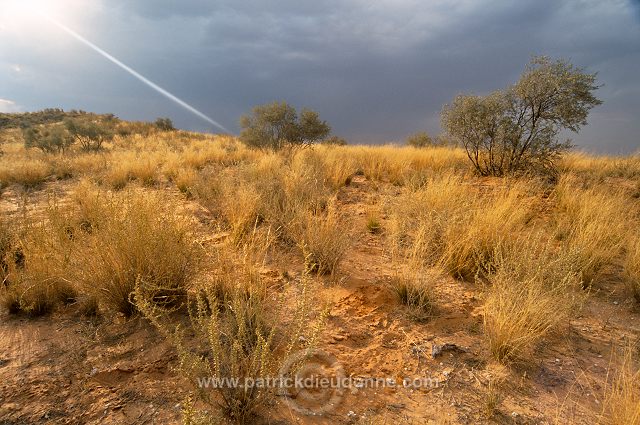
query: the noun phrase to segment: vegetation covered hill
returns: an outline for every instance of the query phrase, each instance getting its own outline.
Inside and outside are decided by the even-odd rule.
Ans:
[[[19,128],[25,128],[33,126],[59,123],[67,119],[71,119],[82,118],[96,120],[110,120],[115,118],[112,114],[96,114],[83,111],[78,111],[74,110],[65,112],[63,109],[51,108],[40,111],[17,113],[0,113],[0,129]]]

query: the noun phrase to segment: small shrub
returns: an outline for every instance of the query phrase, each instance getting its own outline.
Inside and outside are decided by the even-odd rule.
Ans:
[[[420,132],[407,137],[406,142],[407,145],[417,148],[421,148],[435,145],[433,139],[425,132]]]
[[[157,118],[154,124],[159,130],[164,131],[175,131],[175,128],[171,119],[169,118]]]
[[[533,173],[555,176],[555,164],[559,157],[570,148],[570,143],[558,141],[557,136],[563,128],[576,132],[585,124],[590,109],[602,103],[592,94],[598,87],[595,83],[597,74],[589,74],[563,60],[553,61],[546,57],[535,57],[529,64],[518,82],[505,90],[495,92],[487,96],[457,96],[451,105],[444,106],[442,114],[442,125],[450,136],[461,143],[478,174],[499,176],[517,173]]]
[[[110,141],[114,138],[115,134],[112,129],[112,123],[92,121],[87,119],[67,119],[64,124],[68,132],[73,139],[80,144],[81,149],[88,152],[101,150],[104,143]]]
[[[330,127],[325,121],[321,121],[317,113],[307,109],[302,109],[299,116],[295,109],[285,102],[276,102],[269,104],[254,107],[251,115],[243,116],[239,122],[242,129],[240,140],[250,147],[263,149],[280,150],[287,146],[292,147],[311,144],[326,137],[330,132]]]
[[[269,292],[266,282],[262,280],[253,263],[253,257],[235,258],[224,251],[217,261],[217,272],[213,280],[198,288],[189,304],[190,327],[196,335],[195,341],[187,343],[184,332],[168,323],[167,312],[149,300],[144,281],[140,281],[136,288],[135,300],[139,310],[159,328],[176,347],[180,358],[179,370],[195,385],[201,380],[212,377],[222,380],[237,379],[241,382],[275,377],[303,332],[310,332],[306,297],[304,287],[296,308],[291,314],[292,321],[286,325],[279,313],[287,311],[283,298]],[[221,406],[226,417],[236,423],[253,423],[258,410],[275,397],[272,389],[255,385],[249,388],[229,386],[208,387],[196,386],[195,397],[209,406]],[[186,420],[191,423],[198,418],[204,422],[209,418],[193,407],[193,397],[189,403]],[[309,338],[314,339],[313,335],[306,334]]]
[[[328,138],[321,141],[322,145],[335,146],[344,146],[348,145],[348,142],[343,138],[336,136],[332,136]]]
[[[37,148],[46,153],[63,153],[75,142],[73,137],[62,124],[58,123],[45,126],[29,127],[23,130],[23,134],[25,146],[27,148]]]
[[[391,287],[398,298],[399,302],[407,307],[410,317],[418,321],[425,321],[431,319],[436,313],[436,299],[435,288],[433,280],[435,276],[422,272],[410,275],[406,274],[395,276],[391,283]]]
[[[382,226],[380,220],[376,214],[370,212],[367,217],[367,222],[366,227],[369,232],[373,234],[376,234],[381,232]]]

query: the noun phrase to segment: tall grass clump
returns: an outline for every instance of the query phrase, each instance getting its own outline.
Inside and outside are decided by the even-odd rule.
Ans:
[[[479,188],[467,184],[458,176],[451,174],[428,180],[423,185],[402,195],[390,208],[391,222],[391,243],[401,251],[409,252],[416,258],[422,258],[426,266],[440,266],[455,278],[471,279],[480,273],[489,272],[483,268],[490,264],[496,248],[506,246],[518,233],[523,231],[532,216],[535,200],[524,187],[524,183],[516,183],[511,186],[491,188],[488,193],[481,192]]]
[[[445,232],[450,223],[458,220],[464,211],[469,211],[477,194],[457,176],[452,174],[446,174],[437,178],[430,179],[423,185],[402,194],[396,198],[387,200],[385,209],[389,216],[389,241],[394,251],[422,259],[428,265],[436,264],[444,248],[445,242]]]
[[[3,286],[6,283],[8,275],[9,267],[8,263],[14,260],[9,258],[12,246],[13,246],[13,231],[5,218],[0,216],[0,280]]]
[[[339,265],[351,244],[352,232],[336,212],[332,211],[317,214],[303,211],[298,216],[297,221],[290,227],[293,237],[304,256],[306,271],[320,275],[334,275],[338,270]]]
[[[0,186],[6,186],[10,184],[18,184],[27,189],[33,189],[38,187],[44,183],[51,174],[51,168],[45,161],[35,159],[31,160],[21,160],[0,166]]]
[[[620,259],[624,246],[625,239],[630,227],[629,211],[632,209],[624,195],[616,191],[604,190],[596,187],[585,189],[581,187],[575,179],[562,178],[556,190],[556,200],[559,211],[557,222],[556,237],[561,240],[567,249],[576,253],[582,279],[584,286],[589,286],[596,279],[609,267],[616,264]]]
[[[250,235],[257,226],[263,225],[268,226],[281,241],[291,244],[295,243],[295,223],[300,215],[304,216],[308,212],[315,213],[325,211],[332,190],[327,186],[324,165],[318,153],[311,150],[295,151],[287,157],[277,153],[265,153],[257,162],[228,168],[205,177],[196,186],[196,197],[216,215],[220,217],[230,233],[234,241],[240,242]]]
[[[75,267],[73,259],[73,221],[57,204],[51,204],[43,218],[29,220],[18,230],[14,240],[15,246],[5,254],[3,266],[7,271],[1,296],[4,307],[11,313],[23,312],[33,316],[37,316],[49,313],[59,304],[73,302],[78,294],[76,288],[70,277],[71,272]]]
[[[602,411],[599,417],[599,423],[603,425],[640,425],[640,369],[638,363],[638,350],[631,346],[626,348],[618,365],[618,370],[610,377],[608,377],[602,407]]]
[[[7,221],[4,217],[0,217],[0,303],[9,313],[16,313],[19,309],[19,301],[17,292],[8,288],[11,283],[9,279],[9,275],[11,264],[15,263],[16,259],[13,251],[14,241],[13,229],[9,225]]]
[[[640,302],[640,237],[636,236],[629,241],[624,263],[624,270],[625,280],[630,291],[637,301]]]
[[[532,198],[527,196],[518,185],[501,190],[496,195],[479,198],[479,202],[469,211],[465,211],[458,219],[450,222],[444,233],[445,242],[439,262],[446,271],[456,278],[470,279],[481,273],[485,274],[491,271],[486,267],[491,264],[494,256],[500,248],[509,248],[517,235],[524,231],[526,224],[532,215]]]
[[[409,317],[417,321],[426,321],[434,317],[437,312],[437,296],[435,290],[435,280],[439,277],[434,273],[429,273],[420,267],[416,268],[411,267],[411,272],[402,272],[398,273],[392,278],[391,287],[397,297],[399,302],[406,307]]]
[[[130,299],[138,279],[144,280],[148,286],[153,285],[155,302],[173,304],[183,300],[188,286],[198,269],[200,254],[190,231],[191,223],[177,213],[176,205],[162,195],[147,193],[126,192],[111,195],[103,193],[94,194],[91,202],[84,201],[85,224],[90,230],[85,236],[82,244],[83,258],[75,276],[85,292],[96,297],[103,307],[129,315],[136,311]]]
[[[499,251],[494,262],[490,267],[494,271],[488,276],[489,284],[485,296],[483,308],[484,329],[491,353],[496,360],[505,363],[527,361],[538,344],[542,341],[553,331],[566,322],[580,305],[583,296],[579,289],[579,278],[573,256],[559,251],[540,237],[530,237],[520,242],[518,250]]]

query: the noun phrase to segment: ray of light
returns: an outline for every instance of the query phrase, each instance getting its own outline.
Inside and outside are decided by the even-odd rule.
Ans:
[[[48,15],[40,11],[34,11],[53,24],[77,40],[90,48],[128,73],[159,93],[176,103],[217,128],[227,133],[231,134],[233,133],[219,123],[189,104],[158,85],[142,75],[116,58],[62,23]]]

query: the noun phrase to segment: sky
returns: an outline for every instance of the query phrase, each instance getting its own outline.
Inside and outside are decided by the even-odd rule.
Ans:
[[[640,150],[640,0],[518,0],[437,0],[315,0],[217,0],[0,0],[0,112],[32,111],[50,107],[112,113],[126,120],[154,120],[158,117],[170,117],[176,126],[188,130],[220,132],[215,126],[152,89],[46,19],[39,12],[56,19],[159,86],[236,134],[239,130],[238,119],[256,105],[279,100],[318,111],[331,125],[335,134],[355,143],[399,142],[418,130],[438,135],[441,107],[460,93],[483,95],[515,83],[533,54],[562,58],[599,75],[597,96],[605,102],[591,111],[588,125],[578,134],[568,134],[580,148],[594,153],[627,154]]]

